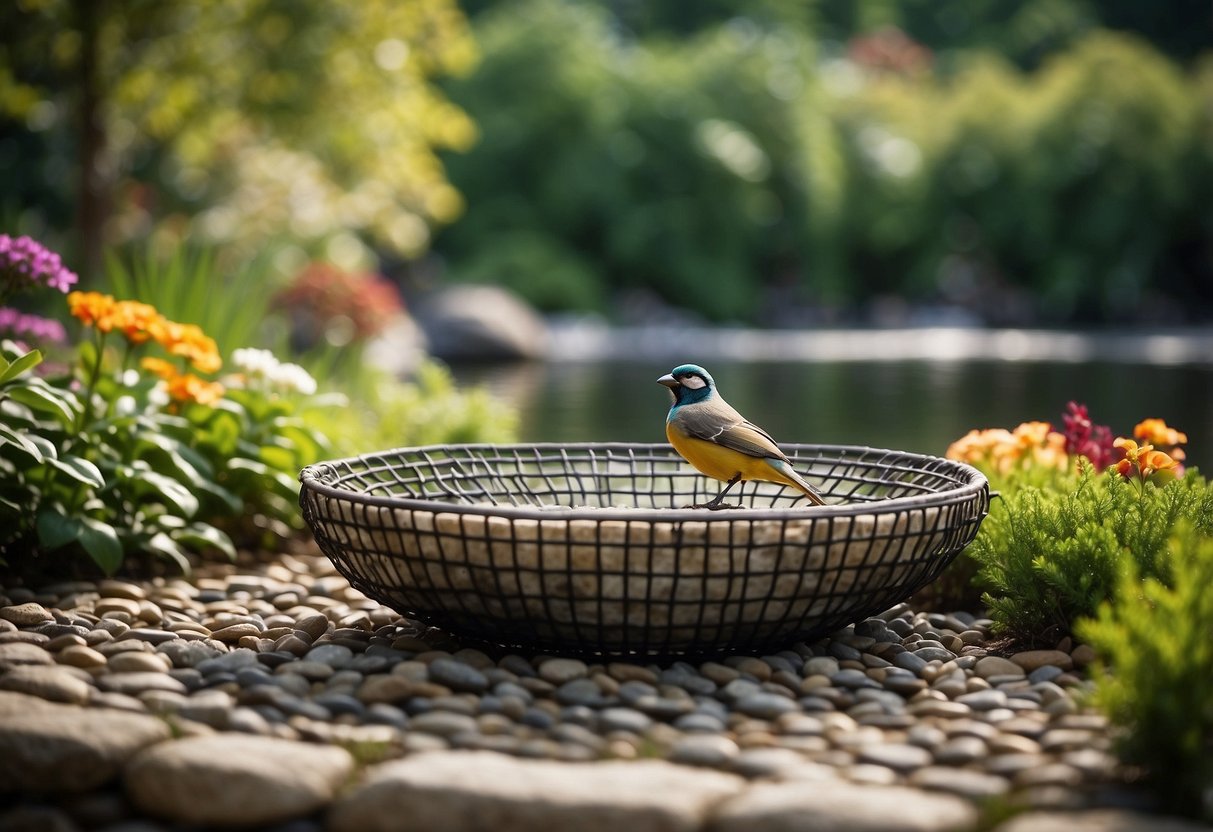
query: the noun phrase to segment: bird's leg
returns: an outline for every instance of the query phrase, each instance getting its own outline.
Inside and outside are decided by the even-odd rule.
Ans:
[[[714,499],[704,504],[692,506],[696,508],[705,508],[711,510],[717,510],[736,507],[721,503],[727,493],[741,478],[741,473],[739,472],[729,480],[725,486]]]

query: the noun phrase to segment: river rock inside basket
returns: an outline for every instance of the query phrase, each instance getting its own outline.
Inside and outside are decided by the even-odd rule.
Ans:
[[[332,537],[340,546],[339,557],[365,588],[404,613],[445,613],[489,624],[533,621],[536,634],[545,638],[596,638],[605,649],[628,645],[662,627],[672,644],[708,640],[730,641],[742,627],[750,637],[761,638],[798,630],[797,624],[852,606],[894,584],[912,585],[929,574],[936,556],[947,549],[948,524],[937,505],[892,512],[766,520],[731,519],[726,512],[706,520],[666,521],[577,518],[531,519],[436,510],[404,509],[323,499]]]

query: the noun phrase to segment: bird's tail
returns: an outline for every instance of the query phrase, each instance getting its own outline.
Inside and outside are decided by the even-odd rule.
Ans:
[[[810,502],[816,505],[823,506],[827,504],[822,494],[793,469],[790,463],[780,461],[775,466],[779,472],[788,478],[789,483],[801,491]]]

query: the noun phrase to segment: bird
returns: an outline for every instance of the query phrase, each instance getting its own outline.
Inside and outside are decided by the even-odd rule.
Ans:
[[[684,459],[703,474],[726,483],[718,495],[707,503],[691,507],[713,509],[733,507],[722,502],[728,491],[740,480],[757,480],[772,482],[798,489],[812,503],[819,506],[827,504],[820,493],[794,470],[790,460],[766,431],[746,419],[721,396],[711,375],[703,367],[693,364],[682,364],[656,381],[672,391],[673,402],[666,419],[666,436],[673,447]]]

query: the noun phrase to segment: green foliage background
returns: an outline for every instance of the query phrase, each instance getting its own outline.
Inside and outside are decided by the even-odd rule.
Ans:
[[[609,309],[608,298],[639,286],[714,320],[776,321],[789,303],[850,311],[881,295],[960,306],[993,323],[1130,321],[1147,323],[1208,315],[1213,297],[1210,202],[1213,190],[1213,61],[1201,61],[1178,21],[1143,30],[1156,40],[1100,27],[1135,22],[1128,4],[946,3],[797,4],[774,1],[684,5],[525,0],[469,5],[483,60],[474,75],[446,84],[451,98],[478,121],[482,139],[469,153],[445,157],[452,182],[467,199],[467,214],[436,241],[455,279],[504,281],[547,309]],[[899,24],[934,48],[932,64],[880,68],[854,61],[842,41],[884,24]],[[962,24],[964,39],[944,31],[947,21]]]

